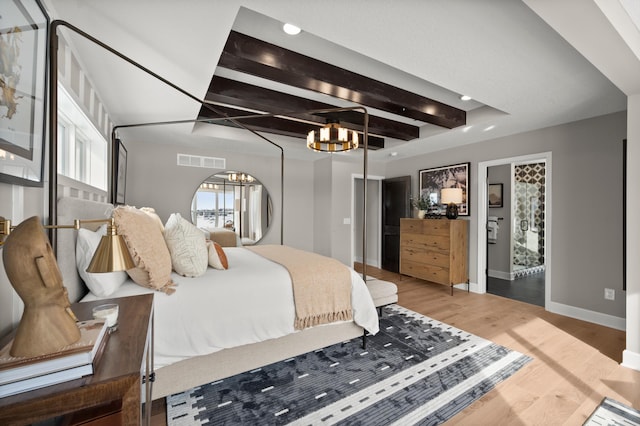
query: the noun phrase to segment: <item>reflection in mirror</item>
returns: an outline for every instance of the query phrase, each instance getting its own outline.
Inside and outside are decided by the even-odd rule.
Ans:
[[[266,233],[271,222],[272,214],[272,204],[271,199],[265,187],[254,177],[246,173],[233,171],[228,171],[215,174],[205,179],[197,189],[193,198],[191,209],[192,221],[197,227],[214,232],[225,230],[234,231],[242,245],[252,245],[257,243]]]

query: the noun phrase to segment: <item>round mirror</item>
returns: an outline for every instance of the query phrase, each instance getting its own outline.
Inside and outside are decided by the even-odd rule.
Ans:
[[[191,214],[193,223],[198,227],[210,232],[215,241],[214,233],[219,233],[222,245],[252,245],[257,243],[266,233],[271,223],[272,213],[272,204],[271,199],[265,187],[254,177],[246,173],[234,171],[228,171],[215,174],[205,179],[196,191],[192,201]],[[230,232],[235,233],[234,244],[223,237]]]

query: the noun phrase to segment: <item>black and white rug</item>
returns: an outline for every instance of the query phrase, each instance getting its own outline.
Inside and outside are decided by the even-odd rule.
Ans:
[[[372,425],[407,424],[441,424],[491,390],[495,385],[513,374],[532,358],[396,305],[385,307],[380,323],[380,333],[367,337],[367,349],[362,349],[362,339],[355,339],[321,349],[167,397],[167,422],[169,426],[194,425],[211,425],[354,424]]]
[[[605,398],[583,425],[588,426],[640,426],[640,411],[634,409],[610,398]]]

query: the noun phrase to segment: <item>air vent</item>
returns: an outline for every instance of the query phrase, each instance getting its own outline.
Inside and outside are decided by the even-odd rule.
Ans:
[[[196,167],[208,168],[221,169],[226,169],[226,159],[222,158],[210,157],[199,156],[183,154],[177,153],[177,166]]]

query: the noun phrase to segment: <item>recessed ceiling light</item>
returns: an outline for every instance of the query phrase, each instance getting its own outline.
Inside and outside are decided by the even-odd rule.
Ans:
[[[398,153],[394,151],[395,152],[392,152],[388,155],[391,157],[395,157],[399,154]]]
[[[464,101],[468,101],[472,99],[470,96],[466,95],[461,95],[460,98],[460,100]]]
[[[485,131],[489,131],[495,128],[495,125],[491,125],[487,127],[483,130]]]
[[[470,126],[467,126],[462,129],[462,131],[466,133],[467,132],[472,128],[471,124]]]
[[[283,31],[288,34],[291,35],[296,35],[300,33],[301,31],[302,30],[298,27],[294,25],[289,23],[285,23],[283,26]]]

